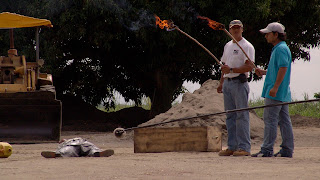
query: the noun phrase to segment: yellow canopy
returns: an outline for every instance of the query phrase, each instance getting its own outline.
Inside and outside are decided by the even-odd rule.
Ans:
[[[35,18],[21,15],[13,13],[5,12],[1,13],[0,14],[0,29],[10,29],[14,28],[33,27],[42,26],[53,27],[53,26],[50,21],[51,20],[41,19]]]

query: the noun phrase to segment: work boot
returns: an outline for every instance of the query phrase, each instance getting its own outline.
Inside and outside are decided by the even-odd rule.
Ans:
[[[108,157],[113,155],[114,154],[114,150],[108,149],[110,150],[106,150],[101,152],[96,152],[94,153],[94,157]]]
[[[263,153],[262,151],[258,151],[260,152],[251,155],[251,157],[272,157],[272,153]]]
[[[249,156],[250,154],[251,153],[244,150],[240,149],[238,150],[233,152],[233,156]]]
[[[42,151],[41,154],[43,157],[48,158],[52,158],[61,157],[61,154],[56,154],[56,152],[54,151]]]
[[[278,153],[274,154],[274,157],[285,157],[292,158],[292,153],[284,153],[280,151]]]
[[[229,156],[233,155],[234,151],[227,149],[223,150],[222,149],[219,153],[219,156]]]

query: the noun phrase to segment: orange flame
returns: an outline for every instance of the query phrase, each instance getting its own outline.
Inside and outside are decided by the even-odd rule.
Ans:
[[[197,17],[200,19],[207,20],[208,22],[208,26],[215,30],[221,30],[225,29],[225,26],[222,24],[218,22],[212,20],[206,17],[200,16]]]
[[[167,31],[172,30],[176,27],[175,26],[172,21],[168,20],[162,20],[157,16],[155,14],[156,21],[156,25],[157,25],[162,29],[166,28]]]

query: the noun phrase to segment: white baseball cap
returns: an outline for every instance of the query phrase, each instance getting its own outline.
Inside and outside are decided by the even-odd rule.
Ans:
[[[277,22],[275,22],[268,24],[269,25],[265,28],[260,30],[261,33],[266,33],[273,32],[284,33],[285,27],[281,24]]]

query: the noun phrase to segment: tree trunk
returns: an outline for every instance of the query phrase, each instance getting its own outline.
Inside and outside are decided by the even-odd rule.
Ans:
[[[150,97],[152,102],[152,104],[150,114],[150,118],[152,118],[157,115],[161,113],[165,112],[171,108],[171,104],[174,99],[173,98],[175,91],[182,86],[183,82],[174,78],[174,75],[160,71],[157,71],[155,75],[156,83],[156,85],[154,91],[153,96]]]

